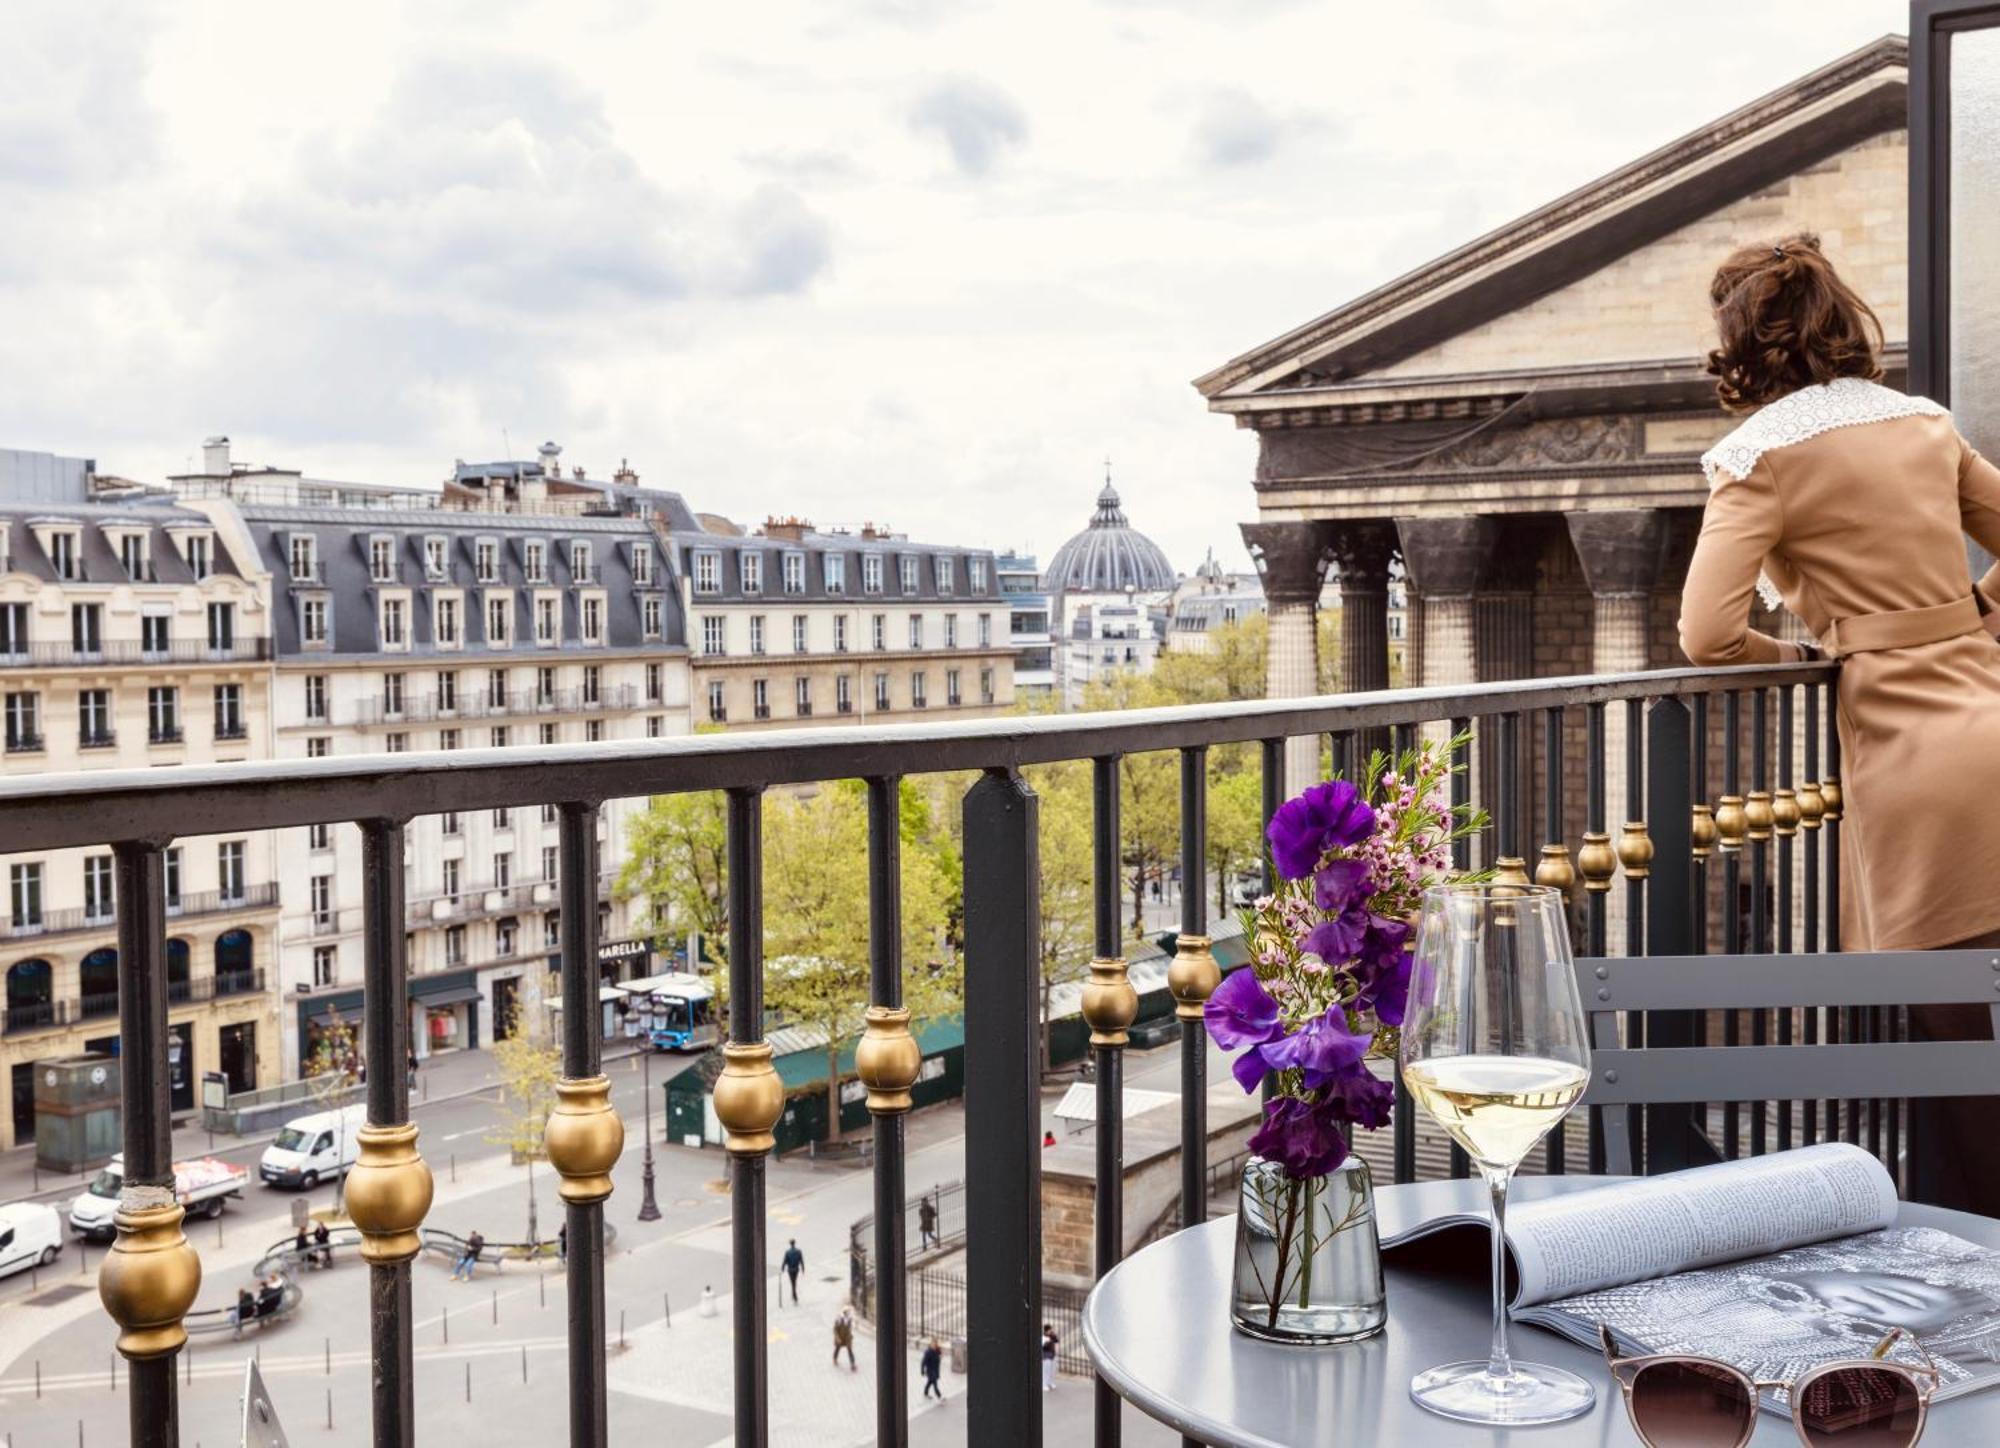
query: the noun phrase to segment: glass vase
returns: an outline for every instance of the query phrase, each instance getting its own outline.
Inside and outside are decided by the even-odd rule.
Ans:
[[[1346,1343],[1380,1333],[1386,1322],[1386,1302],[1371,1174],[1365,1161],[1352,1155],[1326,1176],[1301,1180],[1288,1179],[1277,1164],[1255,1156],[1246,1163],[1240,1185],[1231,1310],[1236,1329],[1266,1341],[1305,1345]]]

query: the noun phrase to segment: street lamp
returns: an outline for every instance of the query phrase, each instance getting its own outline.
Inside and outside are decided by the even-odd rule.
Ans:
[[[637,1219],[644,1222],[659,1220],[661,1213],[656,1203],[654,1162],[652,1149],[650,1071],[650,1060],[653,1050],[651,1032],[655,1022],[650,1000],[642,1004],[628,995],[618,1003],[627,1039],[646,1038],[642,1050],[645,1136],[642,1179],[642,1200]]]

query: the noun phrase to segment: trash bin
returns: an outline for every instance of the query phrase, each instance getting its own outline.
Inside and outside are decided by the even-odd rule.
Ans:
[[[292,1197],[290,1205],[291,1220],[294,1231],[302,1228],[310,1230],[312,1224],[309,1201],[304,1195]]]
[[[965,1374],[968,1370],[968,1347],[966,1338],[954,1336],[950,1343],[950,1355],[951,1369],[954,1374]]]

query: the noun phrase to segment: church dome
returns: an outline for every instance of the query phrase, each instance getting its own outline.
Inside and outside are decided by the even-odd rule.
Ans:
[[[1176,574],[1161,547],[1131,526],[1120,506],[1120,497],[1107,478],[1088,526],[1065,542],[1054,554],[1042,578],[1042,589],[1052,593],[1075,592],[1101,593],[1156,592],[1174,587]]]

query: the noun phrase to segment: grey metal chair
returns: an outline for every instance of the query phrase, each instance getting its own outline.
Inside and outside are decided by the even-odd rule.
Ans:
[[[1996,1037],[2000,1037],[2000,951],[1954,951],[1579,959],[1575,975],[1592,1034],[1592,1072],[1582,1105],[1601,1108],[1747,1102],[1920,1098],[2000,1094],[2000,1040],[1629,1048],[1620,1042],[1619,1019],[1623,1013],[1977,1004],[1989,1007]],[[1625,1175],[1635,1171],[1631,1111],[1606,1109],[1602,1113],[1607,1171]]]

